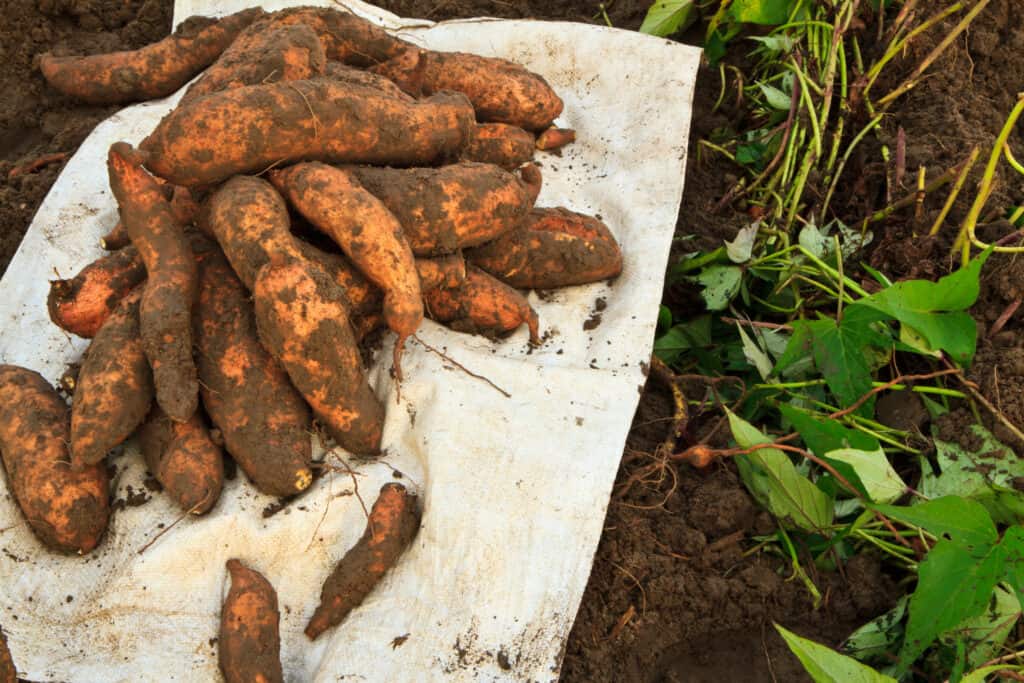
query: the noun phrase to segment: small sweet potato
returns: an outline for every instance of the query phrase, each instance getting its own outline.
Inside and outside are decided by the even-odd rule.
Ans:
[[[148,468],[179,507],[190,514],[201,515],[209,511],[216,503],[222,490],[224,477],[223,454],[220,447],[214,444],[197,411],[187,422],[178,422],[169,418],[158,406],[154,406],[145,423],[139,431],[139,443]]]
[[[346,167],[364,188],[379,199],[398,220],[414,253],[419,256],[452,253],[459,249],[483,244],[513,229],[526,216],[532,205],[532,189],[524,180],[494,165],[463,162],[438,168],[420,168],[404,169],[365,167]]]
[[[466,252],[467,260],[514,287],[547,289],[588,283],[617,276],[622,271],[622,252],[610,230],[598,219],[561,208],[548,209],[534,209],[520,226],[488,244]]]
[[[540,344],[538,316],[526,300],[518,291],[499,281],[475,267],[468,265],[465,282],[454,288],[438,288],[425,292],[424,299],[427,312],[432,319],[441,322],[458,331],[494,337],[507,335],[524,323],[528,325],[531,343]]]
[[[534,154],[535,140],[532,134],[518,127],[500,123],[477,124],[472,131],[470,138],[462,153],[461,160],[493,164],[510,171],[531,160]]]
[[[309,26],[302,24],[281,25],[270,16],[250,24],[205,72],[184,94],[178,106],[184,106],[197,98],[210,93],[250,85],[307,79],[323,74],[326,61],[323,46],[315,31]]]
[[[50,384],[34,371],[11,365],[0,365],[0,451],[9,487],[31,528],[44,544],[62,552],[85,554],[96,547],[107,525],[109,514],[108,476],[102,464],[76,472],[72,470],[67,445],[70,441],[70,423],[67,406]]]
[[[100,329],[90,345],[76,380],[71,413],[71,447],[73,468],[79,469],[102,462],[110,450],[127,439],[146,418],[154,396],[152,373],[143,351],[139,326],[139,310],[142,291],[138,288],[127,295]]]
[[[198,386],[192,353],[191,310],[196,292],[196,265],[187,240],[158,184],[138,163],[134,150],[124,142],[113,144],[107,155],[111,189],[118,202],[121,217],[146,267],[148,275],[140,307],[140,325],[143,347],[153,371],[157,401],[168,416],[180,422],[190,420],[198,406]]]
[[[231,586],[222,608],[218,645],[219,666],[227,683],[282,683],[284,679],[280,657],[279,612],[276,591],[263,575],[245,566],[235,558],[227,561],[227,568],[230,574]]]
[[[253,292],[258,332],[264,345],[283,366],[297,389],[301,392],[331,436],[346,449],[356,454],[373,454],[379,452],[383,426],[384,410],[367,381],[348,317],[343,292],[319,267],[307,261],[290,261],[282,263],[271,263],[260,269]]]
[[[17,672],[6,641],[2,628],[0,628],[0,683],[17,683],[18,679]]]
[[[55,57],[48,54],[41,56],[40,67],[44,78],[57,90],[91,104],[120,104],[169,96],[216,59],[231,43],[241,30],[264,13],[261,9],[253,8],[216,20],[194,18],[165,39],[137,50],[81,57]]]
[[[400,358],[405,340],[417,330],[423,319],[423,309],[420,287],[415,268],[413,254],[396,217],[375,197],[364,189],[350,172],[317,162],[308,162],[269,172],[270,179],[292,205],[314,225],[336,242],[369,281],[384,291],[383,312],[388,327],[398,335],[394,351],[394,365],[397,377],[401,379]]]
[[[104,250],[111,251],[117,251],[131,244],[131,241],[123,222],[119,220],[111,230],[100,239],[100,245]]]
[[[295,495],[311,484],[311,415],[304,400],[291,384],[284,370],[261,345],[257,335],[254,310],[248,293],[217,248],[207,241],[204,250],[193,241],[193,249],[199,259],[200,291],[194,317],[194,326],[201,397],[211,420],[223,436],[225,447],[256,487],[266,494],[280,496]]]
[[[423,100],[403,102],[389,95],[355,91],[332,79],[321,77],[307,80],[248,86],[209,94],[169,113],[140,145],[147,154],[146,167],[170,182],[191,187],[219,182],[241,173],[261,172],[274,165],[303,160],[400,165],[427,165],[459,154],[473,124],[473,110],[465,96],[457,93],[441,93]]]
[[[326,630],[341,623],[352,610],[359,606],[410,545],[418,532],[420,516],[415,496],[398,483],[384,484],[370,513],[366,529],[359,541],[346,553],[326,580],[322,590],[320,603],[305,630],[306,635],[313,641]]]
[[[80,337],[91,338],[95,335],[120,301],[134,288],[146,278],[146,269],[138,252],[133,246],[125,248],[102,257],[91,263],[71,279],[51,281],[47,304],[51,320],[59,327]]]
[[[536,148],[540,150],[547,151],[555,150],[574,142],[576,138],[575,130],[563,128],[551,127],[541,133],[536,140]]]
[[[439,52],[410,47],[419,59],[403,54],[370,68],[372,72],[384,75],[398,84],[404,90],[415,97],[447,90],[463,93],[472,101],[478,121],[507,123],[531,131],[546,129],[561,114],[564,104],[544,78],[511,61],[459,52]]]

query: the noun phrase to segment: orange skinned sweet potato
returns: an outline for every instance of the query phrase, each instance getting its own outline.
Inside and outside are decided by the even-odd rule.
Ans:
[[[171,210],[179,224],[186,225],[193,223],[199,211],[199,206],[193,197],[191,191],[184,187],[165,183],[161,186],[165,197],[170,201]],[[112,229],[100,241],[101,247],[108,251],[115,251],[123,248],[132,242],[123,221],[118,221]]]
[[[257,336],[255,316],[249,294],[217,248],[207,241],[202,249],[194,239],[193,246],[200,264],[200,291],[194,315],[194,325],[201,398],[212,423],[221,431],[226,449],[258,489],[268,495],[289,496],[306,489],[312,483],[310,434],[312,430],[309,408],[290,382],[284,370],[262,346]]]
[[[463,283],[467,276],[466,262],[460,253],[432,258],[420,258],[416,259],[417,274],[420,280],[422,291],[443,287],[448,288],[455,287]]]
[[[372,507],[364,534],[340,561],[324,583],[320,603],[305,630],[306,635],[312,640],[328,629],[341,623],[352,610],[358,607],[381,579],[396,563],[415,538],[419,528],[420,516],[415,496],[398,483],[388,483],[382,487],[378,498]]]
[[[106,527],[109,515],[108,475],[102,464],[76,473],[72,469],[67,445],[70,440],[70,423],[67,406],[50,384],[34,371],[11,365],[0,365],[0,451],[9,487],[31,528],[44,544],[54,549],[69,553],[86,554],[97,546]]]
[[[366,89],[389,95],[403,101],[410,101],[414,99],[386,77],[346,65],[337,61],[328,61],[325,68],[324,75],[332,79],[346,84],[351,87]]]
[[[230,574],[231,586],[222,608],[218,645],[219,666],[227,683],[280,683],[284,680],[280,656],[279,613],[277,596],[273,587],[262,574],[245,566],[236,558],[227,561],[227,568]]]
[[[2,629],[0,629],[0,683],[17,683],[18,679],[17,672],[7,645],[6,639]]]
[[[403,234],[402,226],[393,214],[375,197],[364,189],[350,172],[316,162],[295,165],[283,170],[270,171],[270,179],[292,205],[314,225],[338,244],[353,263],[370,281],[384,291],[383,312],[388,327],[398,335],[394,351],[394,366],[397,377],[401,379],[400,358],[405,340],[417,330],[423,319],[423,303],[412,251]]]
[[[296,242],[303,257],[319,265],[344,292],[349,305],[350,312],[359,315],[373,311],[379,311],[382,305],[383,297],[382,291],[371,283],[344,255],[325,251],[299,238]]]
[[[540,344],[538,317],[526,300],[518,291],[499,281],[475,267],[468,265],[465,282],[455,288],[438,288],[425,292],[424,299],[428,315],[434,320],[445,323],[454,330],[493,337],[507,335],[524,323],[528,325],[531,343]]]
[[[148,275],[140,307],[140,325],[143,347],[153,371],[157,402],[168,416],[179,422],[190,420],[198,406],[198,387],[195,364],[192,357],[191,310],[196,292],[196,265],[187,240],[158,184],[137,162],[134,150],[124,142],[113,144],[108,154],[108,167],[111,188],[118,202],[121,217],[146,267]]]
[[[374,454],[379,452],[385,411],[368,384],[347,314],[343,292],[322,270],[307,260],[268,264],[260,270],[253,292],[258,332],[263,344],[285,369],[294,385],[306,399],[331,436],[346,449],[356,454]]]
[[[282,25],[269,16],[250,24],[223,53],[185,93],[177,106],[183,106],[199,97],[210,93],[249,85],[306,79],[323,74],[326,61],[323,46],[314,29],[304,24]]]
[[[589,283],[617,276],[622,271],[622,255],[620,247],[607,227],[598,219],[561,208],[548,209],[534,209],[519,227],[484,246],[467,251],[466,258],[472,263],[514,287],[547,289]]]
[[[363,187],[382,202],[398,220],[414,253],[419,256],[452,253],[461,248],[484,244],[513,229],[528,213],[532,204],[533,189],[527,182],[495,165],[464,162],[438,168],[399,169],[368,167],[347,167]]]
[[[75,382],[71,416],[71,438],[72,466],[78,470],[102,462],[109,451],[127,439],[146,418],[154,396],[152,373],[143,350],[139,326],[139,312],[142,290],[138,288],[127,295],[100,329],[90,345]]]
[[[559,149],[575,141],[576,137],[575,130],[552,127],[544,131],[536,138],[536,149],[548,151]]]
[[[322,78],[242,87],[207,95],[169,113],[140,145],[147,154],[146,166],[157,175],[174,183],[191,187],[219,182],[239,173],[264,172],[269,166],[304,160],[318,160],[345,163],[365,163],[403,166],[429,164],[458,155],[468,138],[473,121],[473,110],[465,96],[457,93],[441,93],[426,99],[406,103],[388,95],[355,90],[329,78]]]
[[[119,302],[134,288],[146,278],[146,270],[141,257],[134,247],[127,247],[100,258],[88,265],[71,279],[51,281],[47,304],[50,317],[54,324],[71,333],[84,338],[92,338],[111,314]]]
[[[364,67],[388,60],[401,54],[409,48],[410,44],[394,37],[378,26],[350,12],[333,8],[307,7],[288,8],[272,14],[275,23],[288,24],[296,23],[310,26],[316,31],[324,45],[328,59],[355,66]]]
[[[415,57],[404,54],[370,68],[372,72],[384,75],[398,84],[404,90],[415,97],[447,90],[464,93],[472,103],[479,121],[507,123],[531,131],[545,129],[561,114],[563,107],[562,101],[543,77],[507,60],[458,52],[439,52],[410,47]]]
[[[469,140],[462,153],[462,160],[493,164],[510,171],[533,159],[535,144],[534,136],[521,128],[501,123],[477,124],[473,130]]]
[[[104,250],[111,251],[117,251],[131,244],[131,240],[125,227],[123,222],[119,220],[111,230],[100,239],[100,245]]]
[[[158,406],[154,407],[139,433],[139,443],[148,468],[179,507],[190,514],[201,515],[209,511],[216,503],[222,490],[224,477],[223,454],[220,447],[214,444],[197,411],[188,422],[178,422],[169,418]]]
[[[57,90],[91,104],[120,104],[164,97],[173,93],[214,60],[228,47],[241,30],[264,13],[261,9],[253,8],[216,20],[194,19],[167,38],[137,50],[81,57],[55,57],[48,54],[41,56],[40,65],[44,78]]]

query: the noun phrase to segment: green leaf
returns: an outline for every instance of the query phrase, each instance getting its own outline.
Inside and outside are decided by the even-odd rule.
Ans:
[[[673,316],[670,308],[662,304],[659,309],[657,324],[658,330],[666,330],[671,327],[673,320]]]
[[[747,39],[761,43],[769,52],[779,53],[783,53],[791,51],[797,42],[795,38],[783,33],[766,36],[747,36]]]
[[[775,448],[761,448],[735,458],[741,479],[756,500],[782,521],[787,522],[807,531],[821,531],[831,523],[833,515],[832,500],[808,479],[799,473],[788,457],[781,451]],[[728,417],[733,436],[741,447],[748,448],[756,444],[769,443],[771,439],[729,410]]]
[[[800,435],[809,450],[817,455],[822,456],[837,449],[852,448],[868,451],[880,449],[880,443],[873,437],[858,430],[847,428],[836,420],[829,418],[821,418],[787,404],[777,406],[783,415]]]
[[[962,643],[966,651],[966,665],[972,669],[983,665],[995,656],[1016,624],[1021,612],[1021,605],[1013,593],[997,585],[982,614],[966,619],[940,638],[944,645],[953,646],[955,641]]]
[[[819,259],[824,259],[832,250],[832,240],[827,237],[826,233],[821,230],[812,222],[807,222],[801,229],[798,235],[798,243]]]
[[[747,142],[738,144],[735,156],[736,162],[742,165],[757,167],[758,169],[762,168],[766,159],[767,145],[760,142]]]
[[[712,341],[711,332],[711,316],[703,315],[673,326],[663,335],[655,340],[654,351],[661,360],[667,363],[672,363],[685,351],[711,345]]]
[[[839,648],[860,661],[867,661],[883,658],[886,654],[894,651],[896,646],[902,638],[904,633],[903,621],[910,597],[904,594],[890,611],[865,624],[852,633]]]
[[[1019,602],[1024,606],[1024,527],[1015,525],[1008,528],[1004,534],[1000,546],[1004,554],[1004,573],[1003,578],[1013,590]]]
[[[795,321],[793,325],[794,329],[782,355],[777,360],[774,370],[774,374],[786,376],[790,370],[794,375],[798,366],[805,366],[812,358],[812,352],[813,336],[809,327],[805,321]]]
[[[763,94],[768,105],[776,110],[785,111],[789,111],[792,97],[776,87],[763,83],[757,83]]]
[[[830,451],[826,455],[830,461],[836,460],[850,465],[856,473],[871,500],[876,502],[889,503],[901,497],[906,492],[907,487],[905,483],[891,466],[883,450],[880,447],[873,451],[845,448]]]
[[[785,629],[776,623],[776,629],[785,641],[787,645],[802,663],[806,671],[816,683],[896,683],[895,679],[880,673],[850,657],[841,654],[827,647],[810,640],[802,638]]]
[[[749,23],[755,23],[765,25],[778,25],[786,22],[790,9],[790,0],[734,0],[728,10],[733,19],[738,22]]]
[[[1001,671],[1011,671],[1015,672],[1024,671],[1024,667],[1020,666],[1012,666],[1005,664],[996,664],[978,669],[970,672],[961,679],[960,683],[985,683],[989,675]]]
[[[742,324],[737,324],[737,328],[742,341],[744,355],[748,362],[756,368],[762,379],[767,379],[772,370],[773,363],[768,354],[757,345],[750,337],[743,328]]]
[[[697,19],[698,14],[692,0],[656,0],[649,8],[641,26],[639,32],[656,36],[665,37],[689,27]]]
[[[733,263],[740,264],[744,263],[750,259],[759,228],[759,224],[756,222],[748,226],[739,230],[733,241],[725,241],[726,251],[729,258]]]
[[[922,528],[938,538],[948,536],[952,541],[961,546],[987,548],[998,539],[996,528],[985,508],[976,502],[956,496],[945,496],[921,504],[908,507],[885,505],[873,506],[880,512],[896,520]]]
[[[975,352],[977,330],[973,318],[964,311],[976,301],[979,291],[979,276],[981,268],[991,252],[987,249],[966,266],[934,283],[923,280],[903,281],[863,299],[854,305],[870,307],[911,327],[924,339],[931,348],[946,351],[954,361],[962,365],[969,365]]]
[[[697,277],[697,282],[704,286],[702,296],[709,311],[714,311],[724,310],[739,291],[742,275],[742,269],[736,266],[716,265],[705,268]]]

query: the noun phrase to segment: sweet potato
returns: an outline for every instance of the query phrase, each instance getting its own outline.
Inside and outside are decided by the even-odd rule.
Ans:
[[[9,489],[18,503],[30,527],[44,544],[63,552],[85,554],[96,547],[107,525],[109,514],[108,476],[103,466],[90,467],[78,472],[71,470],[68,448],[70,437],[70,423],[67,406],[54,389],[37,372],[12,365],[0,365],[0,449]]]
[[[271,16],[275,22],[283,24],[295,23],[310,26],[316,31],[324,45],[328,59],[359,67],[369,66],[396,57],[408,49],[410,44],[394,37],[378,26],[352,13],[333,8],[298,7],[277,11]]]
[[[528,213],[532,204],[532,191],[526,182],[494,165],[464,162],[443,167],[403,169],[364,167],[347,167],[363,187],[379,199],[397,218],[414,253],[423,256],[451,253],[461,248],[483,244],[513,229]]]
[[[268,495],[289,496],[306,489],[311,483],[311,414],[302,397],[290,383],[284,370],[261,345],[257,335],[254,311],[248,293],[217,248],[208,242],[203,250],[193,241],[193,248],[199,260],[200,291],[194,317],[194,330],[202,401],[214,425],[221,431],[226,449],[258,489]]]
[[[119,220],[111,230],[100,239],[100,245],[104,250],[111,251],[117,251],[131,244],[131,240],[125,227],[123,222]]]
[[[575,141],[575,130],[562,128],[551,127],[541,133],[536,140],[536,149],[549,151],[558,149]]]
[[[494,336],[503,336],[515,330],[524,322],[528,325],[531,343],[540,344],[538,317],[526,300],[518,291],[499,281],[473,266],[468,266],[465,282],[454,288],[438,288],[425,292],[424,299],[428,315],[433,319],[446,324],[457,331]]]
[[[368,69],[389,78],[414,97],[446,90],[464,93],[472,103],[479,121],[507,123],[531,131],[547,128],[562,113],[563,103],[543,77],[507,60],[458,52],[439,52],[410,47],[410,51],[417,53],[418,59],[403,54]]]
[[[271,181],[297,210],[341,247],[354,264],[370,281],[384,291],[383,312],[387,326],[399,336],[394,349],[394,366],[397,377],[401,379],[400,359],[405,340],[417,330],[423,319],[423,304],[412,252],[397,219],[380,201],[362,187],[352,174],[344,170],[316,162],[308,162],[269,172]]]
[[[210,94],[168,114],[140,145],[148,155],[146,166],[157,175],[174,183],[191,187],[215,183],[240,173],[261,172],[274,165],[303,160],[400,165],[422,165],[457,156],[468,138],[474,111],[465,96],[457,93],[441,93],[423,100],[405,103],[388,95],[355,91],[329,78],[321,77],[308,80],[248,86]]]
[[[161,188],[164,196],[169,200],[172,212],[177,222],[182,225],[188,225],[193,223],[199,211],[199,206],[188,189],[167,183],[162,183]],[[123,221],[118,221],[112,229],[100,239],[100,246],[107,251],[116,251],[130,244],[131,240]]]
[[[169,418],[158,406],[154,406],[139,432],[139,443],[148,468],[179,507],[190,514],[201,515],[209,511],[216,503],[222,490],[224,477],[223,454],[220,447],[214,444],[197,411],[187,422],[178,422]]]
[[[276,591],[263,575],[245,566],[236,558],[226,562],[231,580],[231,587],[223,605],[218,642],[219,666],[227,683],[280,683],[284,680],[280,657],[279,612]]]
[[[304,631],[312,641],[326,630],[341,623],[352,610],[359,606],[385,574],[395,565],[402,554],[414,539],[419,528],[420,516],[415,496],[398,483],[384,484],[370,513],[366,529],[358,542],[343,557],[324,583],[320,603]]]
[[[0,683],[17,683],[18,679],[17,672],[7,644],[5,636],[2,629],[0,629]]]
[[[297,389],[301,392],[331,436],[346,449],[356,454],[370,454],[379,452],[385,411],[368,384],[343,300],[343,292],[321,269],[306,260],[267,264],[259,272],[253,292],[258,332],[264,345],[283,366]]]
[[[535,140],[532,134],[518,127],[500,123],[477,124],[473,129],[470,138],[462,153],[461,160],[493,164],[510,171],[531,160],[534,154]]]
[[[306,79],[323,74],[326,61],[323,46],[315,31],[309,26],[302,24],[281,25],[268,16],[249,25],[223,53],[185,93],[177,106],[184,106],[197,98],[210,93],[249,85]]]
[[[140,325],[143,347],[153,371],[157,402],[168,416],[180,422],[188,421],[196,411],[198,404],[198,386],[192,353],[191,310],[196,291],[196,265],[187,240],[157,182],[138,163],[130,145],[120,142],[112,145],[108,154],[108,168],[112,191],[119,204],[120,215],[146,267],[148,275],[140,307]]]
[[[299,238],[296,242],[303,257],[319,265],[344,292],[351,313],[358,315],[380,310],[384,294],[376,287],[342,254],[327,252]]]
[[[91,338],[95,335],[120,301],[134,288],[146,278],[146,270],[138,251],[133,247],[127,247],[114,253],[102,257],[91,263],[71,279],[51,281],[47,304],[51,320],[59,327],[80,337]]]
[[[328,61],[324,71],[325,76],[354,88],[365,89],[392,96],[402,101],[410,101],[414,99],[386,77],[346,65],[336,61]]]
[[[461,253],[433,258],[420,258],[416,259],[417,274],[420,280],[422,291],[443,287],[448,288],[459,286],[466,278],[466,263]]]
[[[514,287],[547,289],[588,283],[617,276],[622,270],[622,255],[620,247],[607,227],[598,219],[561,208],[548,209],[534,209],[520,227],[483,246],[466,252],[467,260]]]
[[[146,418],[154,396],[152,373],[143,351],[139,326],[139,310],[142,291],[139,287],[124,298],[96,335],[89,347],[76,381],[71,414],[71,447],[73,468],[78,469],[102,462],[109,451],[129,437]]]
[[[261,9],[253,8],[216,20],[194,19],[163,40],[137,50],[81,57],[55,57],[46,53],[40,60],[41,73],[51,86],[64,93],[91,104],[120,104],[169,96],[216,59],[232,42],[241,30],[264,13]]]

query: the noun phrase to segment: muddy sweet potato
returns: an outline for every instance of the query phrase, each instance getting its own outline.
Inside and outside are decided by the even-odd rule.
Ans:
[[[415,495],[409,493],[400,483],[388,483],[382,487],[378,498],[372,507],[364,534],[340,561],[324,583],[320,603],[305,629],[306,634],[312,641],[328,629],[341,623],[352,610],[359,606],[382,578],[395,564],[414,539],[419,528],[420,516]]]
[[[90,345],[76,379],[71,412],[71,440],[72,466],[77,469],[101,463],[109,451],[129,437],[146,418],[154,396],[152,373],[143,350],[139,326],[139,312],[142,290],[138,288],[127,295],[100,329]]]
[[[119,220],[110,231],[100,238],[100,245],[104,250],[111,251],[115,251],[120,250],[131,244],[131,240],[125,227],[123,222]]]
[[[545,129],[561,114],[564,104],[544,78],[511,61],[461,52],[440,52],[409,47],[415,57],[405,53],[368,69],[394,81],[404,90],[415,97],[443,91],[453,91],[465,94],[472,103],[479,121],[505,123],[532,131]]]
[[[267,264],[259,272],[253,292],[258,332],[263,344],[285,369],[296,388],[300,391],[330,435],[347,450],[359,454],[379,453],[385,411],[368,384],[348,319],[343,292],[321,269],[306,260]]]
[[[44,544],[62,552],[85,554],[96,547],[107,525],[109,514],[108,476],[103,466],[90,467],[78,472],[72,470],[67,444],[70,440],[70,423],[67,406],[54,389],[37,372],[11,365],[0,365],[0,450],[9,488],[31,528]]]
[[[47,303],[50,319],[59,327],[80,337],[92,338],[111,314],[119,302],[134,288],[146,278],[145,266],[137,250],[130,246],[102,257],[91,263],[71,279],[51,281]]]
[[[10,653],[2,628],[0,628],[0,683],[18,683],[17,671]]]
[[[416,258],[416,264],[417,274],[420,280],[422,291],[443,287],[448,288],[456,287],[464,282],[467,274],[466,262],[460,253],[432,258]]]
[[[473,110],[465,96],[457,93],[441,93],[426,99],[404,103],[389,95],[356,91],[328,77],[305,80],[243,87],[209,94],[169,113],[140,145],[147,155],[146,166],[157,175],[173,183],[191,187],[219,182],[239,173],[260,173],[272,166],[303,160],[397,165],[428,165],[448,157],[456,157],[466,142],[473,123]]]
[[[494,165],[464,162],[438,168],[420,168],[404,169],[365,167],[346,167],[366,190],[379,199],[398,220],[413,251],[418,257],[452,253],[459,249],[484,244],[513,229],[528,213],[532,205],[534,193],[528,182]]]
[[[453,288],[435,288],[424,293],[424,302],[429,317],[458,331],[496,337],[507,335],[524,323],[528,326],[531,343],[540,344],[538,317],[526,300],[518,291],[499,281],[477,268],[468,265],[465,282]]]
[[[535,140],[532,134],[518,127],[500,123],[477,124],[473,129],[470,138],[462,153],[461,160],[493,164],[510,171],[531,160],[535,150]]]
[[[520,226],[488,244],[466,252],[467,260],[514,287],[545,289],[584,284],[618,276],[622,269],[622,252],[614,237],[606,226],[598,219],[561,208],[548,209],[534,209]]]
[[[401,101],[411,101],[413,98],[402,90],[393,82],[383,76],[349,66],[337,61],[328,61],[324,71],[325,76],[353,88],[360,88],[392,96]]]
[[[323,74],[326,60],[320,39],[312,28],[303,24],[281,25],[269,17],[257,21],[248,26],[224,52],[184,94],[178,106],[184,106],[197,98],[210,93],[244,86],[306,79]]]
[[[550,151],[559,149],[575,141],[576,137],[575,130],[571,129],[551,127],[539,134],[536,140],[536,148],[543,151]]]
[[[187,240],[158,184],[138,163],[133,149],[125,143],[113,144],[108,154],[108,167],[111,188],[119,206],[120,215],[145,265],[148,274],[140,307],[140,325],[143,347],[152,368],[157,401],[167,415],[180,422],[188,421],[196,411],[198,404],[198,386],[192,353],[191,310],[196,291],[196,265]]]
[[[165,39],[137,50],[78,57],[57,57],[47,54],[40,59],[40,68],[46,81],[59,91],[91,104],[120,104],[164,97],[174,92],[217,58],[232,42],[240,31],[263,14],[261,9],[253,8],[216,20],[194,18]]]
[[[337,9],[306,6],[281,10],[272,14],[273,21],[280,24],[304,24],[314,29],[322,41],[328,59],[353,66],[364,67],[388,60],[401,54],[409,48],[410,44],[391,35],[378,26],[350,12]]]
[[[423,304],[412,251],[403,234],[403,228],[394,215],[375,197],[364,189],[350,172],[317,162],[308,162],[269,172],[270,179],[297,211],[337,243],[353,263],[370,281],[384,292],[382,308],[387,326],[398,335],[394,350],[394,366],[397,376],[401,379],[400,359],[405,340],[417,330],[423,319]]]
[[[163,486],[167,493],[183,511],[196,515],[205,514],[216,504],[222,490],[224,478],[223,455],[221,448],[214,443],[198,412],[188,422],[178,422],[169,418],[158,406],[154,406],[138,434],[140,446],[149,471]]]
[[[169,200],[172,212],[178,223],[182,225],[188,225],[193,223],[199,211],[199,206],[192,194],[187,188],[166,183],[161,185],[164,196]],[[118,221],[112,229],[100,239],[100,246],[107,251],[114,251],[119,250],[131,244],[131,238],[122,220]]]
[[[204,250],[193,241],[193,249],[199,259],[200,291],[194,314],[194,335],[202,401],[213,424],[220,430],[227,450],[260,492],[277,496],[293,495],[307,488],[312,483],[310,434],[312,430],[309,408],[290,382],[283,368],[263,348],[257,336],[255,317],[250,296],[218,249],[207,241]]]
[[[226,565],[230,574],[231,586],[222,608],[218,645],[218,662],[226,683],[280,683],[284,680],[280,657],[279,612],[276,591],[262,574],[245,566],[238,559],[230,559]]]

